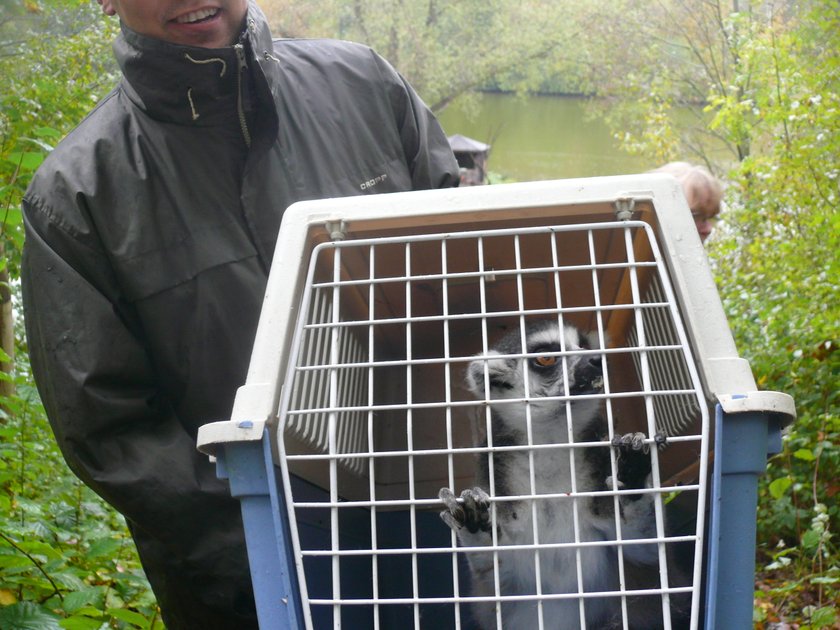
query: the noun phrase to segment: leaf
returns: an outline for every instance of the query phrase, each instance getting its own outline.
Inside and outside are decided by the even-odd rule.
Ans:
[[[57,618],[32,602],[25,601],[0,609],[0,628],[7,630],[62,630]]]
[[[91,606],[87,606],[75,611],[75,616],[84,616],[99,619],[103,618],[103,613],[101,609],[96,607]]]
[[[86,590],[87,584],[77,575],[69,571],[60,571],[52,574],[53,579],[58,583],[71,591],[81,591]]]
[[[826,576],[822,576],[820,577],[815,577],[810,580],[812,584],[834,584],[840,582],[840,578],[836,577]]]
[[[0,555],[0,568],[10,569],[11,568],[18,568],[32,565],[32,561],[22,555]]]
[[[44,159],[44,154],[40,152],[12,152],[7,155],[6,160],[8,162],[15,167],[19,167],[22,172],[33,172],[40,166]]]
[[[92,543],[86,555],[89,558],[94,558],[106,555],[111,555],[121,547],[122,542],[116,539],[108,537],[97,540]]]
[[[821,533],[811,529],[803,534],[801,539],[803,547],[807,550],[812,550],[816,548],[820,541],[821,537]]]
[[[106,612],[113,617],[120,620],[142,628],[145,628],[148,624],[146,617],[141,614],[125,608],[109,608]]]
[[[48,127],[37,127],[32,130],[32,134],[37,137],[44,138],[50,138],[58,140],[62,137],[62,133],[54,128]]]
[[[25,551],[34,556],[43,556],[51,560],[62,559],[62,554],[56,549],[48,543],[38,540],[34,540],[32,541],[24,541],[19,544],[20,548]]]
[[[40,139],[36,138],[27,138],[23,137],[19,140],[32,143],[39,147],[43,151],[46,153],[50,153],[54,148],[54,146]]]
[[[811,626],[818,628],[822,628],[831,627],[837,620],[837,615],[833,607],[826,606],[818,609],[811,615]]]
[[[60,620],[60,626],[65,630],[97,630],[103,626],[104,622],[100,620],[84,616],[79,615]]]
[[[126,602],[115,589],[109,589],[106,591],[105,606],[106,609],[120,609],[125,608],[127,604]]]
[[[793,479],[790,477],[782,477],[777,479],[776,479],[768,485],[768,489],[771,495],[774,499],[781,499],[793,483]]]
[[[4,215],[5,226],[9,227],[13,227],[22,224],[22,213],[21,208],[19,206],[8,208]]]
[[[0,589],[0,606],[8,606],[17,602],[17,598],[15,594],[12,590],[8,589]]]
[[[63,602],[63,609],[69,613],[75,613],[85,606],[93,604],[102,597],[100,588],[88,588],[88,589],[72,592],[65,596]]]
[[[793,453],[793,456],[798,459],[806,461],[812,461],[816,459],[816,458],[812,451],[805,449],[799,449]]]

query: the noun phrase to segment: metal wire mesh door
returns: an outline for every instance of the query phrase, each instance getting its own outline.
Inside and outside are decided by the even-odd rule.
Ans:
[[[302,299],[281,404],[280,458],[307,627],[571,628],[613,624],[617,627],[697,627],[705,484],[708,410],[666,267],[648,223],[627,221],[342,241],[320,244],[313,253]],[[461,490],[478,487],[487,495],[477,538],[466,533],[476,524],[440,517],[467,507]],[[492,369],[511,364],[522,390],[503,382],[504,400],[492,393]],[[550,364],[559,389],[543,391],[527,366],[538,360]],[[623,461],[644,454],[643,484],[627,485]],[[559,337],[558,345],[532,350],[536,329]],[[573,383],[582,364],[598,372],[583,388]],[[636,453],[621,451],[624,436],[634,436]],[[647,570],[643,579],[634,577],[640,564]],[[472,369],[482,385],[465,378]],[[445,488],[455,497],[447,509]],[[500,432],[500,421],[516,426]]]

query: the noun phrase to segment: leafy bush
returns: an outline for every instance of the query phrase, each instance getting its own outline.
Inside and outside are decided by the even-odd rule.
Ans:
[[[798,418],[784,438],[784,451],[772,460],[760,486],[758,537],[760,544],[757,621],[797,621],[809,628],[831,627],[839,621],[833,604],[840,595],[840,556],[834,535],[840,523],[840,508],[836,500],[840,470],[840,397],[837,386],[840,369],[840,310],[837,306],[840,240],[840,68],[840,11],[834,2],[818,2],[788,29],[769,28],[752,33],[739,49],[740,61],[755,71],[736,88],[711,95],[712,127],[752,150],[731,172],[730,209],[710,250],[718,272],[719,287],[739,349],[750,362],[760,388],[788,392],[796,399]]]
[[[115,63],[111,61],[110,44],[114,34],[114,24],[100,18],[97,4],[78,0],[45,0],[41,5],[34,2],[0,3],[0,74],[3,78],[3,89],[0,96],[0,215],[3,219],[2,234],[5,260],[14,277],[23,241],[20,213],[20,199],[32,175],[55,143],[77,123],[115,82]]]
[[[18,395],[1,401],[5,412],[0,427],[0,605],[0,628],[64,628],[68,630],[92,630],[106,623],[111,627],[162,628],[155,601],[141,568],[123,519],[70,473],[58,450],[35,391],[31,387],[28,374],[19,373],[17,380]]]
[[[6,393],[0,397],[0,627],[4,629],[44,629],[91,630],[100,627],[162,629],[154,599],[123,519],[72,475],[60,454],[29,374],[21,325],[17,322],[15,370],[0,373]],[[5,280],[17,276],[23,237],[19,202],[31,175],[54,145],[115,82],[109,51],[115,25],[100,18],[97,4],[75,0],[45,0],[40,4],[31,1],[0,4],[0,74],[5,80],[0,102],[0,213],[3,218],[0,267],[6,292],[14,292],[14,283]],[[0,350],[0,363],[12,365],[11,348]]]

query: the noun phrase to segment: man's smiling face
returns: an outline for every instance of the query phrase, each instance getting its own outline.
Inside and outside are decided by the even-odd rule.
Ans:
[[[181,45],[211,48],[220,48],[233,44],[241,29],[247,10],[247,0],[100,0],[104,12],[109,15],[118,15],[124,24],[134,31],[143,35]]]

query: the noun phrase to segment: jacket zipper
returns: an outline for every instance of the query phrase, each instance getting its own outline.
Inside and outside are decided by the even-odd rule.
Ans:
[[[250,149],[251,143],[251,137],[246,118],[244,108],[242,88],[243,86],[243,75],[247,70],[247,63],[243,44],[238,43],[234,45],[235,54],[238,60],[237,108],[240,126],[246,146]]]

